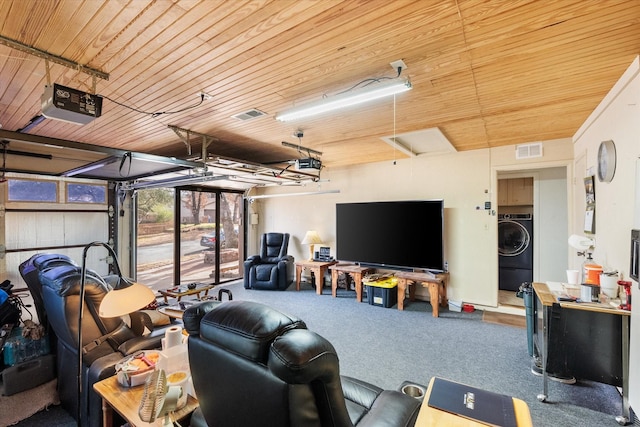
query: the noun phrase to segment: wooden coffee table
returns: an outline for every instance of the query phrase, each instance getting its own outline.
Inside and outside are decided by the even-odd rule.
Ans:
[[[186,288],[186,285],[177,286],[172,288],[157,291],[164,297],[164,302],[168,304],[168,297],[176,298],[178,302],[184,296],[195,295],[200,299],[200,293],[204,292],[204,296],[207,296],[209,290],[215,287],[215,285],[209,285],[201,283],[196,285],[197,286],[193,289],[180,290]]]

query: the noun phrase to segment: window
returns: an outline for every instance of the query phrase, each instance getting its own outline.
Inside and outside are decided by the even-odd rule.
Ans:
[[[58,189],[57,182],[53,181],[27,180],[15,179],[8,179],[8,201],[45,202],[58,202]]]
[[[81,184],[77,183],[68,183],[67,188],[66,195],[68,203],[88,203],[103,204],[107,203],[107,192],[106,185]]]

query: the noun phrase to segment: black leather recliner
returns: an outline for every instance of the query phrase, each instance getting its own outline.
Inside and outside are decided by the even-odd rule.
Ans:
[[[263,234],[261,238],[260,254],[251,256],[244,262],[244,287],[248,289],[269,290],[286,290],[292,282],[293,278],[293,270],[294,260],[293,256],[287,254],[288,250],[289,237],[289,233],[277,233],[273,232]]]
[[[118,280],[118,275],[102,277],[88,269],[85,284],[85,302],[83,318],[83,376],[81,410],[82,424],[94,426],[102,424],[102,401],[93,388],[94,383],[115,374],[115,366],[122,358],[139,350],[160,348],[164,330],[159,328],[144,336],[138,335],[120,318],[101,318],[98,313],[100,303],[106,294]],[[42,302],[48,321],[56,339],[56,364],[58,379],[58,394],[62,405],[74,418],[78,412],[77,385],[78,361],[78,339],[79,295],[81,279],[81,268],[74,263],[58,262],[43,266],[38,275]]]
[[[307,329],[303,321],[256,302],[244,301],[227,301],[204,310],[202,306],[186,310],[183,320],[189,335],[188,342],[190,366],[194,388],[200,405],[191,418],[191,426],[246,427],[271,425],[281,427],[370,426],[414,426],[421,402],[398,391],[384,390],[376,386],[340,374],[338,357],[334,348],[326,339]]]

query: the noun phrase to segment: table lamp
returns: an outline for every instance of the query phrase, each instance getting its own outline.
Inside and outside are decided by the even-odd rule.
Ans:
[[[310,231],[307,231],[302,242],[300,243],[310,245],[310,254],[309,261],[312,261],[314,257],[314,245],[317,244],[321,244],[322,240],[315,229]]]
[[[77,418],[78,426],[82,426],[82,376],[83,370],[82,329],[85,299],[86,275],[87,271],[86,264],[87,253],[90,248],[98,246],[106,248],[113,260],[115,271],[118,276],[118,280],[113,289],[106,294],[100,304],[99,309],[99,316],[104,317],[116,317],[131,313],[148,305],[155,299],[155,295],[153,291],[144,285],[137,283],[123,277],[121,272],[116,253],[108,244],[101,242],[93,242],[84,247],[83,253],[79,295],[80,305],[79,312],[77,338],[78,338],[78,359],[77,386],[78,390],[77,403]]]

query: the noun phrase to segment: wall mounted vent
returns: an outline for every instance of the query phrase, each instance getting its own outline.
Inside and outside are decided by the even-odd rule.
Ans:
[[[232,116],[234,118],[245,121],[249,120],[266,115],[266,113],[261,111],[257,109],[252,109]]]
[[[531,158],[542,157],[543,155],[542,142],[536,143],[516,145],[516,159],[520,160],[521,159],[526,159]]]

